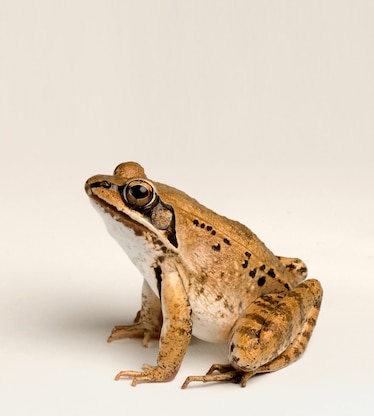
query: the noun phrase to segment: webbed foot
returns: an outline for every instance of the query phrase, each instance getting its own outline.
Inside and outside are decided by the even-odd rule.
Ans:
[[[232,365],[228,364],[213,364],[206,374],[202,376],[191,376],[187,377],[181,388],[186,389],[191,382],[214,382],[223,381],[230,382],[238,384],[242,387],[246,386],[248,380],[257,373],[255,371],[251,371],[247,372],[235,369]]]

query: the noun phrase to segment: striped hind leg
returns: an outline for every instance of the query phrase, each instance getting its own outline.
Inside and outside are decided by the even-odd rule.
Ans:
[[[316,323],[322,299],[322,289],[320,283],[316,280],[307,280],[289,292],[281,294],[269,294],[261,296],[247,308],[234,326],[231,339],[229,343],[229,365],[213,365],[205,376],[192,376],[188,377],[182,387],[185,388],[192,381],[230,381],[239,383],[244,387],[248,379],[256,374],[276,371],[290,364],[299,358],[305,350]]]
[[[316,303],[311,307],[299,332],[287,348],[278,356],[268,363],[263,365],[257,369],[256,374],[262,373],[273,372],[283,368],[300,358],[306,349],[316,324],[320,308],[320,304],[322,299],[322,291],[321,291]]]

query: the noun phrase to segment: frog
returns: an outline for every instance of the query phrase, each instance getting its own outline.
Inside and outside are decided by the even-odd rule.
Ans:
[[[304,353],[316,324],[322,300],[323,290],[319,280],[307,278],[307,266],[297,257],[276,256],[246,225],[218,214],[177,188],[148,179],[141,165],[135,162],[126,162],[118,165],[112,175],[94,175],[85,182],[85,190],[94,207],[103,219],[109,233],[125,251],[142,276],[141,307],[132,323],[121,325],[115,325],[107,342],[125,338],[139,338],[146,348],[152,340],[158,340],[158,354],[156,365],[144,364],[141,370],[126,370],[118,372],[114,380],[129,379],[132,386],[142,383],[165,382],[173,380],[179,370],[192,337],[211,343],[225,343],[227,347],[227,362],[213,364],[205,374],[188,376],[181,387],[185,388],[192,382],[234,382],[244,387],[253,375],[277,371],[293,363]],[[239,202],[237,195],[233,201]]]

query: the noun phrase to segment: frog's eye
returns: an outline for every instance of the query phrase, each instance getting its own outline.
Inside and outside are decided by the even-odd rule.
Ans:
[[[152,207],[157,201],[157,195],[152,187],[147,181],[135,179],[128,183],[123,189],[122,194],[124,199],[132,208],[137,209],[148,209]]]

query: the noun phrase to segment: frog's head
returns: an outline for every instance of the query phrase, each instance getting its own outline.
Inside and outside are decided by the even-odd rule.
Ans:
[[[125,227],[130,228],[139,236],[151,233],[155,237],[165,246],[170,249],[175,250],[178,246],[175,230],[175,217],[173,208],[169,205],[163,202],[157,191],[156,185],[146,177],[143,167],[134,162],[127,162],[119,165],[114,171],[113,175],[96,175],[90,178],[86,181],[85,188],[87,194],[100,212],[108,214],[116,221],[122,223]]]

